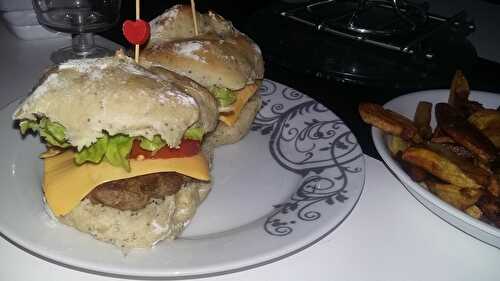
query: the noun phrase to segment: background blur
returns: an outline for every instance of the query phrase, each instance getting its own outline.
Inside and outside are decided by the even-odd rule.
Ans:
[[[500,62],[500,0],[428,0],[430,7],[430,12],[444,16],[450,16],[464,9],[472,20],[473,19],[476,25],[476,31],[469,38],[475,46],[480,57]],[[197,0],[196,5],[197,9],[204,12],[209,9],[213,10],[228,19],[232,21],[237,28],[244,31],[244,27],[247,22],[251,20],[259,20],[251,17],[256,11],[263,8],[271,2],[277,2],[277,0],[258,0],[242,1],[220,0]],[[142,18],[146,20],[150,20],[163,12],[167,8],[178,3],[190,3],[190,1],[168,0],[141,0]],[[135,16],[135,0],[123,0],[122,21],[126,19],[133,19]],[[126,44],[123,38],[117,38],[112,34],[117,34],[117,29],[122,28],[120,23],[114,30],[106,33],[121,44]],[[299,0],[289,0],[281,2],[308,2]],[[424,2],[422,1],[412,1],[415,2]]]

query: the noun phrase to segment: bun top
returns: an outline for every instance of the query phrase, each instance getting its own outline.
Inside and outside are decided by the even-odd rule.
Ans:
[[[151,21],[151,38],[145,49],[141,53],[141,61],[146,67],[153,66],[160,66],[190,78],[207,88],[214,86],[226,87],[235,90],[243,88],[247,85],[263,78],[264,65],[260,49],[249,37],[235,29],[231,23],[215,13],[211,12],[204,14],[197,13],[199,35],[195,37],[191,8],[184,5],[176,5],[166,11],[161,15]]]
[[[93,143],[106,131],[109,135],[122,134],[151,138],[155,135],[160,135],[170,147],[178,146],[186,130],[197,121],[207,131],[213,130],[217,120],[216,102],[207,90],[191,87],[187,92],[184,86],[191,82],[177,80],[171,76],[169,80],[160,77],[138,65],[132,60],[118,51],[116,56],[106,58],[74,60],[62,64],[48,71],[29,97],[21,104],[14,114],[14,119],[27,119],[34,120],[38,117],[45,117],[64,126],[69,142],[80,149]],[[204,100],[205,104],[199,104],[189,93],[195,91],[200,95],[207,96]],[[213,111],[205,114],[205,120],[199,120],[200,106],[206,106]]]

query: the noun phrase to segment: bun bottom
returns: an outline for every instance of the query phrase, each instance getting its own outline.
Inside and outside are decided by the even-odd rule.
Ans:
[[[192,182],[185,185],[174,195],[165,197],[165,199],[154,199],[144,208],[137,211],[124,211],[99,204],[92,204],[89,199],[84,199],[79,205],[68,214],[58,218],[60,222],[73,227],[82,232],[90,234],[98,240],[110,243],[126,251],[133,248],[149,248],[162,240],[170,240],[174,239],[182,232],[196,212],[197,207],[205,199],[211,188],[211,183],[201,182]]]
[[[205,141],[214,147],[220,146],[222,145],[235,143],[241,140],[249,131],[252,123],[261,107],[262,103],[262,98],[258,93],[254,94],[243,108],[240,114],[239,118],[233,126],[229,126],[224,123],[219,121],[216,129],[207,136]]]

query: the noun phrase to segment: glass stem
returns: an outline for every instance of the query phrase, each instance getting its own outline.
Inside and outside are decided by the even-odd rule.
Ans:
[[[72,38],[72,47],[75,53],[79,55],[80,56],[85,56],[92,53],[93,52],[95,47],[94,34],[92,33],[81,33],[79,34],[74,34]]]

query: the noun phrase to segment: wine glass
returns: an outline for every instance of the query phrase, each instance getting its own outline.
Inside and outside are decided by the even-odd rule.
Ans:
[[[94,33],[104,31],[110,28],[117,23],[119,18],[121,5],[121,0],[33,0],[33,7],[37,15],[38,21],[43,25],[51,29],[62,32],[72,34],[72,45],[55,51],[51,56],[52,61],[56,63],[61,63],[70,59],[93,58],[112,55],[113,51],[101,46],[95,45],[94,38]]]

